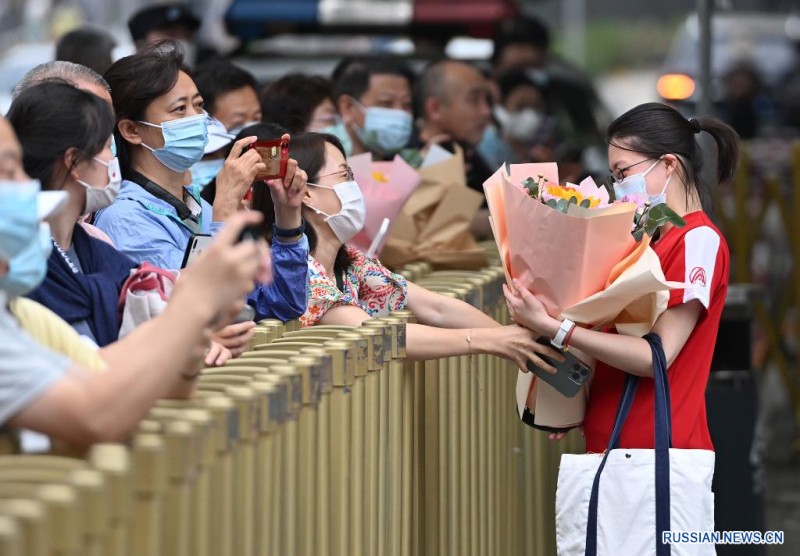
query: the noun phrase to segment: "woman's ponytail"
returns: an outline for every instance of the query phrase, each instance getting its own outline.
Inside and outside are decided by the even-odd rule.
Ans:
[[[714,139],[717,145],[717,176],[719,184],[726,184],[731,182],[737,170],[739,157],[739,136],[731,127],[715,117],[710,117],[706,116],[693,119],[699,126],[699,130],[703,131],[711,135]]]

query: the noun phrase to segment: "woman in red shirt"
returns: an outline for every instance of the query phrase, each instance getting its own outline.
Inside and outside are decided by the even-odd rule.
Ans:
[[[671,393],[673,447],[714,450],[706,420],[705,391],[729,278],[729,252],[725,239],[703,210],[710,202],[712,188],[732,180],[738,161],[738,135],[728,126],[712,116],[686,120],[676,109],[658,103],[639,105],[617,119],[608,127],[609,159],[615,190],[618,194],[639,193],[655,204],[665,202],[686,220],[686,226],[679,228],[667,225],[660,229],[651,245],[658,256],[667,280],[686,283],[685,289],[671,290],[667,309],[659,318],[651,330],[661,336],[669,368],[668,374]],[[550,316],[536,297],[517,284],[518,297],[506,289],[506,296],[513,318],[519,323],[549,338],[569,337],[569,345],[597,360],[584,422],[587,452],[601,452],[606,449],[623,389],[625,372],[647,378],[654,376],[651,349],[645,339],[580,328]],[[654,418],[653,381],[645,381],[640,384],[620,440],[620,448],[654,448]],[[701,131],[710,134],[717,144],[716,180],[705,180],[701,173],[704,155],[695,138]],[[564,434],[550,434],[551,439],[562,439]]]

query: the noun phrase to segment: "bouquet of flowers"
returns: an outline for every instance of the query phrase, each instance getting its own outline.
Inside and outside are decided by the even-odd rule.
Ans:
[[[391,162],[373,161],[370,152],[359,155],[351,156],[348,161],[354,176],[364,196],[366,208],[366,218],[364,228],[350,242],[366,254],[375,241],[374,255],[379,255],[386,240],[386,235],[379,238],[384,219],[393,223],[408,200],[421,184],[421,176],[398,155]]]
[[[682,219],[665,205],[650,206],[645,200],[629,198],[612,201],[608,192],[588,178],[579,184],[559,184],[557,164],[512,164],[509,173],[502,167],[484,185],[494,233],[503,266],[509,283],[513,277],[539,297],[551,315],[570,319],[583,326],[592,327],[614,325],[619,333],[642,335],[649,332],[658,317],[667,307],[669,288],[684,286],[666,281],[657,256],[649,246],[651,236],[663,224],[683,225]],[[582,422],[586,395],[567,399],[545,383],[533,380],[533,374],[521,373],[518,379],[518,398],[521,416],[525,408],[540,408],[534,415],[536,425],[556,429],[570,428]]]
[[[467,186],[463,153],[459,148],[454,155],[437,146],[432,146],[417,172],[422,182],[401,209],[392,224],[388,239],[381,255],[381,261],[390,268],[397,269],[411,262],[428,262],[435,268],[477,269],[485,267],[488,261],[485,251],[479,247],[469,230],[471,222],[483,203],[483,196]]]

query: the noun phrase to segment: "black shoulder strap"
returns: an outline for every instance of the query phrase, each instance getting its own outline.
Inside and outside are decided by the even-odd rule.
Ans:
[[[197,218],[193,215],[187,205],[182,201],[160,186],[136,171],[128,170],[126,178],[136,183],[152,195],[166,202],[176,210],[178,217],[192,229],[197,228],[198,224]]]

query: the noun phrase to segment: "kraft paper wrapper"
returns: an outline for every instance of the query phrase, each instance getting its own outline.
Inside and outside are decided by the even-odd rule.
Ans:
[[[353,171],[354,176],[364,196],[366,207],[366,218],[363,230],[349,242],[362,251],[366,252],[379,231],[385,217],[393,223],[408,200],[421,183],[421,176],[398,155],[390,162],[379,161],[374,163],[370,152],[348,158],[348,162]],[[386,183],[377,179],[375,173],[383,175],[387,179]],[[378,245],[376,254],[380,254],[386,239]]]
[[[543,175],[553,182],[559,183],[556,164],[533,164],[529,165],[512,165],[509,174],[502,167],[484,185],[500,257],[509,283],[514,277],[540,298],[551,315],[569,319],[590,327],[613,323],[621,334],[645,335],[668,306],[668,289],[684,287],[682,283],[666,282],[657,254],[649,247],[649,237],[636,244],[630,232],[636,207],[629,203],[619,203],[603,209],[584,209],[573,206],[567,215],[555,210],[530,197],[520,185],[525,178]],[[526,405],[534,414],[536,424],[556,428],[571,428],[582,422],[586,396],[580,394],[571,399],[564,397],[547,384],[535,380],[535,376],[519,371],[517,391],[518,410],[521,414]]]
[[[470,189],[466,186],[463,152],[458,148],[456,154],[449,159],[419,170],[420,184],[396,216],[381,255],[381,261],[388,266],[395,269],[412,262],[428,262],[435,268],[479,269],[487,265],[486,253],[478,246],[469,230],[473,218],[480,208],[485,198],[478,192]]]

